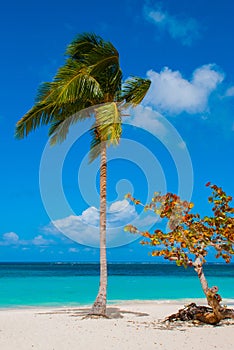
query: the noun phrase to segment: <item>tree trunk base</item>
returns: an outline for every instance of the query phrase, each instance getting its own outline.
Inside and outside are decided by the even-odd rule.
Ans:
[[[91,311],[89,315],[97,318],[97,317],[101,317],[108,318],[107,314],[106,313],[106,294],[101,292],[100,290],[93,305]]]
[[[178,311],[178,312],[167,317],[164,321],[164,322],[169,321],[169,322],[178,321],[199,321],[203,323],[208,324],[215,325],[219,323],[221,319],[223,319],[231,318],[234,319],[234,311],[233,309],[229,309],[223,308],[220,311],[222,318],[217,317],[214,313],[212,309],[212,308],[204,306],[198,306],[194,303],[191,303]]]

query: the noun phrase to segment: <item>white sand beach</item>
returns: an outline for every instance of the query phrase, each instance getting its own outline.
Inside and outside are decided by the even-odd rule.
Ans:
[[[127,302],[108,306],[109,319],[88,319],[83,317],[87,314],[88,308],[79,307],[69,308],[52,308],[4,309],[0,310],[0,349],[7,350],[27,350],[31,349],[38,350],[105,350],[109,349],[118,350],[149,350],[153,349],[168,350],[212,350],[216,349],[233,350],[234,346],[234,320],[226,321],[218,326],[203,325],[197,325],[186,323],[163,323],[160,321],[184,305],[172,302],[168,303],[148,302]]]

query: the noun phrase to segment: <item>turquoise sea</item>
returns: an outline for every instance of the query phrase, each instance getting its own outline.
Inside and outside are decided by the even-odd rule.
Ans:
[[[0,263],[0,307],[47,306],[66,306],[91,304],[94,300],[98,289],[99,281],[99,264],[91,263]],[[204,298],[199,281],[192,268],[185,269],[174,265],[168,264],[130,263],[113,263],[108,265],[108,271],[109,275],[108,284],[108,301],[113,302],[121,300],[168,300],[181,299]],[[210,264],[206,264],[205,271],[210,286],[218,285],[221,296],[226,299],[234,299],[234,265]]]

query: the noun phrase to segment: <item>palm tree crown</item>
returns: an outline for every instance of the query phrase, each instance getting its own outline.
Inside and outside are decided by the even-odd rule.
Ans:
[[[94,127],[91,131],[93,135],[92,150],[101,141],[106,141],[110,144],[114,144],[118,143],[121,135],[121,108],[125,102],[134,106],[141,102],[149,88],[150,84],[149,80],[136,77],[131,78],[122,83],[122,73],[119,63],[119,54],[115,47],[109,42],[105,41],[100,37],[95,34],[85,33],[78,36],[68,47],[66,51],[67,59],[64,65],[59,68],[52,82],[43,83],[39,88],[35,104],[18,122],[16,128],[16,138],[23,138],[28,135],[31,131],[44,124],[50,124],[49,133],[51,144],[61,142],[65,139],[70,126],[74,123],[87,117],[90,117],[92,113],[87,108],[93,106],[105,104],[95,109],[96,121]],[[91,159],[95,158],[98,153],[97,149],[93,155],[91,151]]]

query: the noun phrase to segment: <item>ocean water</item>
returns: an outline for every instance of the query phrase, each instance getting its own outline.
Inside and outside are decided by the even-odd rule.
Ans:
[[[99,264],[93,263],[10,263],[5,264],[0,263],[0,307],[47,306],[63,306],[84,305],[91,304],[94,300],[98,290],[99,282]],[[198,279],[192,268],[186,269],[170,264],[128,263],[113,263],[108,265],[108,302],[123,300],[164,300],[204,298],[202,290]],[[207,264],[205,268],[205,273],[210,286],[217,285],[221,296],[226,299],[234,299],[234,265],[211,264]]]

